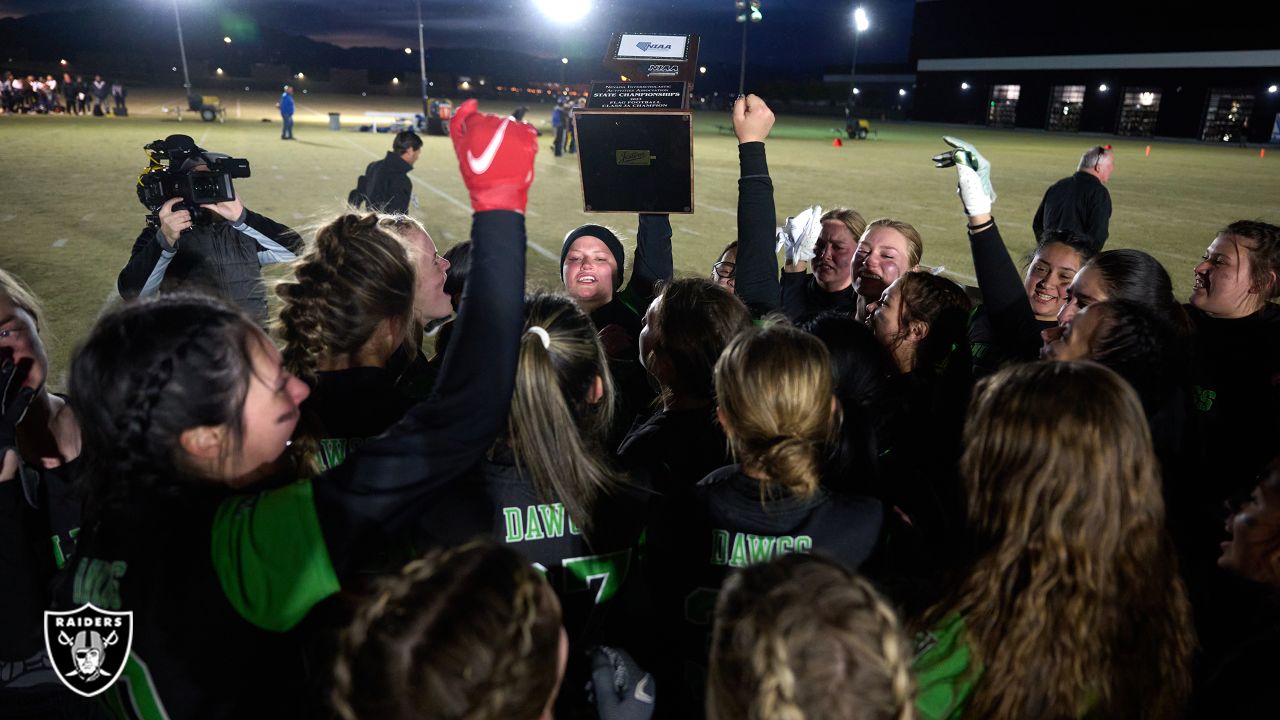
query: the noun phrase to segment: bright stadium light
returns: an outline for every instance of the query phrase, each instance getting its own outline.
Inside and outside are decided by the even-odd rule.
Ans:
[[[1280,91],[1280,86],[1273,84],[1268,87],[1268,93],[1274,94]]]
[[[971,88],[970,84],[966,82],[962,82],[960,86],[962,90],[967,90]]]
[[[869,28],[869,20],[865,10],[861,7],[857,7],[854,12],[854,21],[856,32],[866,32]]]
[[[854,30],[853,50],[850,75],[851,95],[849,103],[849,107],[853,106],[854,96],[860,94],[853,88],[856,76],[856,66],[858,46],[858,39],[861,34],[869,29],[869,19],[865,11],[862,7],[856,7],[853,14]]]
[[[1104,92],[1104,93],[1108,91],[1108,87],[1105,83],[1099,85],[1098,90],[1100,92]]]
[[[899,96],[905,96],[908,92],[904,89],[900,88],[898,92]]]
[[[232,38],[229,36],[224,36],[223,40],[224,44],[229,44],[232,42]]]
[[[534,4],[543,15],[554,22],[564,24],[576,23],[587,15],[591,8],[590,0],[534,0]]]
[[[404,48],[404,52],[407,56],[412,54],[412,48],[408,47]]]
[[[700,74],[706,74],[707,70],[706,66],[700,66],[699,69]]]
[[[567,57],[562,57],[559,61],[563,64],[568,64],[569,61]]]
[[[64,67],[68,66],[68,61],[65,59],[60,59],[59,64]]]
[[[225,73],[224,72],[223,68],[219,67],[215,71],[217,75],[222,75]]]

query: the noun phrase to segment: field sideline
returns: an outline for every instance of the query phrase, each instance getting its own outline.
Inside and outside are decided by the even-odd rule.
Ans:
[[[115,280],[146,215],[134,191],[137,173],[147,162],[141,146],[172,133],[190,134],[203,148],[250,159],[254,175],[235,184],[246,206],[303,231],[333,217],[366,164],[390,148],[391,135],[354,132],[365,110],[413,110],[413,98],[296,95],[295,142],[281,142],[274,93],[226,94],[227,123],[204,123],[187,114],[181,124],[160,109],[178,102],[182,91],[139,90],[130,93],[130,118],[0,116],[0,266],[26,280],[47,304],[52,386],[63,389],[67,356],[104,306],[115,297]],[[1107,248],[1136,247],[1150,252],[1166,265],[1182,298],[1190,291],[1193,267],[1218,227],[1242,217],[1280,223],[1280,156],[1259,157],[1258,149],[911,124],[877,124],[879,138],[832,148],[839,118],[780,117],[767,147],[780,220],[810,204],[853,206],[869,219],[891,215],[914,224],[925,238],[925,264],[944,267],[952,278],[972,284],[972,270],[953,171],[934,170],[928,158],[942,149],[941,134],[958,135],[976,144],[993,165],[993,184],[999,196],[993,211],[1015,256],[1021,257],[1033,245],[1030,222],[1045,187],[1073,170],[1081,152],[1096,141],[1115,145],[1116,170],[1109,186],[1115,208]],[[735,237],[737,141],[717,128],[731,124],[727,113],[695,113],[695,214],[673,216],[677,275],[706,275],[719,250]],[[634,238],[634,216],[583,214],[576,156],[554,157],[550,151],[549,105],[532,105],[528,118],[543,130],[528,214],[530,287],[557,287],[559,246],[565,231],[585,221],[615,226],[626,239]],[[424,153],[411,177],[420,206],[411,212],[423,220],[442,250],[468,236],[470,211],[448,138],[425,137]],[[328,130],[327,112],[342,112],[344,131]],[[481,109],[506,114],[514,104],[490,101]]]

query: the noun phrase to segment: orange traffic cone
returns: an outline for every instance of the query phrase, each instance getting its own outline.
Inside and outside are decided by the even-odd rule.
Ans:
[[[832,147],[843,147],[843,143],[840,137],[833,138]]]

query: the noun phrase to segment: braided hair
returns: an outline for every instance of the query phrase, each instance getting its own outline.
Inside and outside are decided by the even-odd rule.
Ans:
[[[383,578],[375,592],[359,606],[353,621],[341,634],[333,675],[331,701],[342,719],[406,720],[428,716],[442,720],[491,720],[539,717],[554,696],[560,677],[561,612],[556,597],[537,570],[516,551],[488,540],[478,540],[456,548],[435,551],[406,565],[398,575]]]
[[[321,360],[352,356],[365,349],[384,320],[391,320],[400,333],[398,345],[409,341],[412,332],[416,270],[403,241],[386,227],[377,214],[344,214],[318,231],[311,245],[293,266],[293,277],[278,284],[274,290],[282,301],[275,326],[285,345],[282,352],[286,368],[312,386],[315,382],[315,372]]]
[[[82,429],[82,454],[86,467],[86,518],[108,508],[126,505],[137,495],[172,495],[205,482],[199,471],[184,460],[186,454],[179,445],[182,432],[201,426],[224,426],[229,430],[233,449],[240,445],[242,412],[252,370],[251,344],[269,342],[249,318],[221,301],[202,295],[176,293],[124,306],[102,317],[72,357],[69,387],[70,402]]]
[[[912,652],[894,611],[867,581],[850,573],[838,564],[820,556],[795,554],[745,568],[727,579],[716,607],[707,695],[707,716],[713,720],[748,718],[755,720],[909,720],[914,717],[914,681],[910,671]]]

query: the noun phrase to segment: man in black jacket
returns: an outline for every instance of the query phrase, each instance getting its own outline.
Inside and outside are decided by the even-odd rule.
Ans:
[[[262,265],[294,260],[302,245],[302,239],[294,230],[245,208],[238,195],[234,199],[221,203],[201,206],[200,212],[210,212],[213,222],[195,225],[191,212],[178,206],[182,198],[171,198],[157,211],[158,227],[149,225],[138,234],[127,264],[118,275],[117,288],[123,298],[147,297],[161,291],[181,288],[201,290],[224,298],[237,306],[265,327],[267,320],[266,292],[261,272]],[[201,151],[201,155],[188,160],[190,171],[208,170],[205,162],[217,155]]]
[[[387,153],[384,159],[369,164],[362,179],[364,185],[357,184],[357,193],[370,210],[395,214],[407,214],[412,195],[411,181],[407,176],[420,156],[423,143],[420,137],[410,129],[398,133],[393,143],[393,149]]]
[[[1091,147],[1083,154],[1077,171],[1073,176],[1059,180],[1047,190],[1033,220],[1033,229],[1038,240],[1046,230],[1068,230],[1087,239],[1093,244],[1095,252],[1100,252],[1107,239],[1112,206],[1109,193],[1105,186],[1114,170],[1114,157],[1110,144]]]

